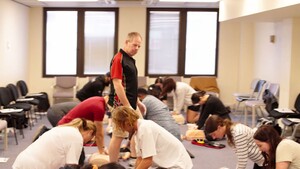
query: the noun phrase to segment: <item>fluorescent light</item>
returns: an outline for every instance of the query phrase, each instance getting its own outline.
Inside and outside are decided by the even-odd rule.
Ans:
[[[37,0],[40,1],[45,1],[52,2],[50,1],[55,2],[95,2],[99,0]]]
[[[217,2],[220,0],[160,0],[158,1],[165,2]]]

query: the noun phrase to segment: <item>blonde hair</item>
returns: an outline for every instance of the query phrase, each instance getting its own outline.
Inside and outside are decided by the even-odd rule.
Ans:
[[[128,34],[126,40],[131,42],[134,38],[139,37],[140,37],[142,41],[142,36],[137,32],[131,32],[129,33]]]
[[[124,131],[125,125],[133,126],[134,124],[139,118],[138,114],[131,108],[123,106],[118,106],[120,107],[115,108],[112,113],[112,120],[115,125],[116,125],[116,128],[121,130]]]
[[[73,119],[71,122],[61,125],[62,126],[69,126],[73,127],[78,128],[80,132],[84,131],[91,130],[93,131],[92,135],[95,135],[96,133],[96,127],[94,123],[92,121],[84,119],[85,118],[77,118]]]

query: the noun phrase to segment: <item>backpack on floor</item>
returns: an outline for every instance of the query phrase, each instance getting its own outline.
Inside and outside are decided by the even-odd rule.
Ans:
[[[38,111],[41,112],[46,112],[50,106],[48,95],[46,92],[39,92],[43,95],[40,97],[38,97],[39,103],[37,107],[38,107]]]

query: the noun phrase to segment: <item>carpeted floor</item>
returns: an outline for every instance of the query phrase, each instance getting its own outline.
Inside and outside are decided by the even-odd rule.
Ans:
[[[187,141],[183,141],[183,143],[187,149],[196,157],[192,159],[194,165],[193,169],[219,169],[222,167],[226,167],[230,169],[234,169],[236,164],[236,157],[233,150],[229,147],[227,145],[225,140],[219,141],[218,142],[226,145],[225,149],[215,149],[199,146],[194,145]],[[10,169],[17,155],[24,149],[32,142],[32,138],[35,133],[37,129],[41,124],[45,124],[47,127],[51,127],[51,126],[46,117],[47,116],[43,116],[31,130],[28,128],[24,129],[25,138],[18,134],[19,145],[16,144],[12,133],[9,133],[8,144],[8,149],[3,151],[3,139],[0,139],[0,157],[7,157],[10,159],[5,163],[0,163],[0,169]],[[91,154],[97,151],[95,147],[85,147],[86,154]],[[252,169],[254,164],[250,161],[249,161],[246,169]],[[182,134],[184,134],[187,128],[187,125],[181,125]],[[232,116],[234,121],[238,121],[241,119],[239,115]],[[129,168],[128,161],[120,161],[126,168]],[[106,146],[108,146],[110,138],[106,134],[105,141]]]

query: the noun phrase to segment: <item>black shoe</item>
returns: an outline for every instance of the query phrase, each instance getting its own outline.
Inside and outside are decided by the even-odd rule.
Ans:
[[[121,149],[120,147],[120,152],[130,152],[130,149],[127,147],[122,147]]]
[[[39,137],[47,131],[51,129],[48,129],[45,125],[41,125],[37,130],[33,138],[33,141],[32,142],[36,141]]]
[[[195,156],[190,152],[186,149],[187,153],[189,154],[190,158],[195,158]]]

